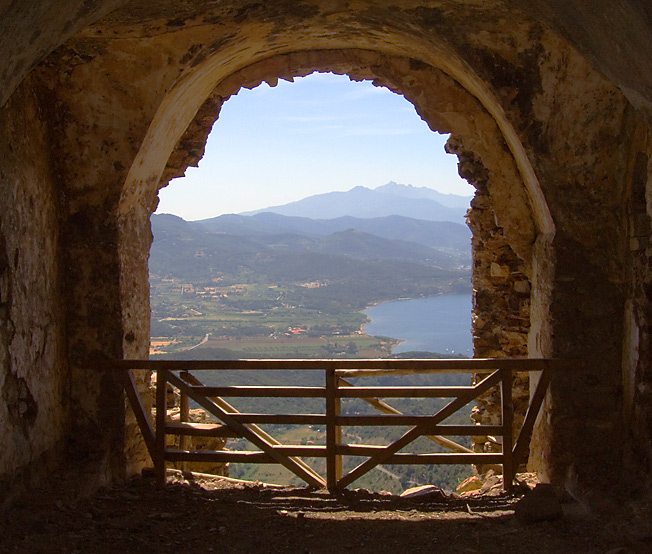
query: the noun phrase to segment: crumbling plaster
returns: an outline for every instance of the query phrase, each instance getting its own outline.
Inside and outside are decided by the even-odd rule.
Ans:
[[[633,132],[646,126],[618,88],[647,99],[643,81],[624,83],[616,72],[613,85],[590,65],[602,66],[605,53],[583,40],[601,27],[598,23],[578,36],[590,62],[552,31],[504,2],[467,1],[333,2],[168,2],[88,2],[83,16],[70,16],[67,30],[56,16],[48,26],[39,10],[24,14],[19,39],[31,21],[47,30],[17,62],[1,60],[0,69],[11,78],[1,84],[8,101],[1,112],[6,127],[31,103],[33,116],[25,127],[40,174],[30,174],[28,186],[38,190],[39,208],[47,222],[30,221],[21,235],[4,221],[29,219],[12,203],[3,214],[3,240],[8,246],[41,234],[48,238],[30,250],[28,265],[51,267],[35,280],[13,268],[11,255],[0,256],[3,291],[24,288],[23,296],[12,295],[12,309],[25,318],[40,312],[30,302],[41,297],[52,316],[56,347],[47,363],[21,377],[58,391],[64,382],[70,384],[51,428],[44,424],[30,444],[55,444],[65,435],[70,453],[97,458],[102,476],[113,480],[139,467],[146,460],[121,395],[120,377],[109,372],[89,374],[84,361],[99,357],[145,357],[148,337],[147,253],[151,240],[148,219],[156,204],[156,189],[197,159],[202,140],[223,100],[243,86],[317,70],[335,69],[356,78],[370,78],[406,96],[432,128],[453,132],[459,151],[476,155],[490,176],[484,201],[513,256],[510,263],[530,282],[528,354],[583,359],[587,370],[563,375],[554,383],[533,443],[531,463],[546,478],[561,482],[567,467],[576,465],[583,480],[614,469],[628,449],[632,467],[649,464],[649,408],[643,408],[649,384],[647,255],[648,201],[644,216],[639,200],[628,212],[627,199],[650,185],[633,159],[650,160],[649,146]],[[28,174],[26,164],[10,150],[22,141],[17,132],[3,138],[2,186],[15,190],[14,172]],[[33,358],[29,347],[13,344],[14,322],[1,326],[0,337],[23,363]],[[565,22],[550,0],[542,17],[553,29]],[[11,475],[31,459],[23,451],[5,471]],[[38,342],[38,326],[23,331],[32,343]],[[28,386],[38,407],[35,426],[39,424],[42,399]],[[48,50],[52,51],[24,81],[23,76]],[[507,337],[511,331],[498,320],[494,332]],[[481,283],[491,295],[500,292],[488,279]],[[632,62],[633,47],[624,54],[625,65]],[[618,6],[635,6],[639,2],[619,0]],[[13,61],[16,51],[0,43]],[[634,238],[640,247],[625,249]],[[3,12],[15,17],[14,5]],[[8,383],[8,365],[1,376]]]
[[[524,11],[534,18],[547,24],[585,56],[598,70],[619,86],[632,105],[643,113],[649,124],[652,120],[652,4],[646,0],[591,0],[591,2],[567,0],[506,0],[507,4],[516,9]]]
[[[59,0],[55,2],[46,1],[14,2],[7,0],[0,3],[0,51],[2,55],[0,66],[0,106],[4,104],[16,88],[34,66],[53,50],[78,31],[126,2],[123,0]]]

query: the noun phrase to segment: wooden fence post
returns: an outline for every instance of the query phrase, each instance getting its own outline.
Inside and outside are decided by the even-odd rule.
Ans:
[[[338,393],[338,379],[335,373],[335,367],[326,368],[326,472],[327,487],[330,493],[336,492],[338,487],[337,482],[341,478],[342,470],[342,462],[341,455],[337,455],[337,447],[341,442],[341,427],[336,424],[336,418],[340,415],[341,405],[341,400]]]
[[[156,429],[155,456],[154,463],[155,467],[156,485],[156,489],[163,489],[166,484],[166,466],[165,462],[166,436],[165,430],[167,411],[167,381],[168,371],[165,369],[158,369],[157,374],[156,401]]]
[[[182,391],[180,391],[179,416],[179,421],[184,423],[189,421],[189,400],[187,395]],[[179,450],[187,450],[188,443],[188,439],[187,435],[181,434],[179,437],[179,442],[178,444]],[[179,376],[186,382],[189,374],[189,371],[182,371]],[[184,461],[185,462],[180,462],[180,468],[185,472],[188,468],[188,463]]]
[[[514,413],[512,393],[513,385],[513,375],[511,369],[502,369],[501,374],[502,424],[503,430],[502,440],[503,472],[503,487],[506,492],[512,489],[515,470],[513,456],[513,425]]]

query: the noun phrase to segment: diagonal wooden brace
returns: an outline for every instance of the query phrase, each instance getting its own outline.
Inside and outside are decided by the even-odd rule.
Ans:
[[[274,446],[280,446],[281,443],[262,429],[262,428],[255,424],[247,424],[247,427],[252,430],[262,438]],[[222,398],[218,397],[209,397],[210,400],[226,413],[235,414],[239,413],[237,409]],[[181,377],[184,381],[193,386],[203,386],[203,384],[194,374],[187,372]],[[295,463],[302,467],[307,473],[313,473],[319,478],[321,478],[313,469],[300,458],[296,457],[292,457]]]
[[[127,397],[138,424],[149,454],[153,461],[155,455],[155,432],[140,395],[135,384],[131,370],[126,370],[124,377],[124,386]]]
[[[274,449],[274,445],[268,439],[246,425],[241,423],[230,414],[221,408],[214,402],[206,397],[195,392],[190,385],[172,373],[168,373],[169,382],[190,397],[207,411],[219,419],[226,425],[241,436],[246,439],[303,480],[311,486],[322,487],[326,486],[324,479],[311,469],[306,469],[305,464],[298,463],[294,457],[288,456]]]
[[[426,435],[426,438],[437,444],[455,452],[464,453],[473,453],[472,450],[445,437],[437,435]],[[373,397],[363,397],[361,399],[383,413],[393,415],[403,415],[403,413],[379,398]],[[339,382],[339,386],[346,387],[354,387],[356,386],[342,378],[338,378]]]
[[[543,370],[536,386],[534,394],[532,395],[528,409],[513,450],[513,464],[516,469],[521,463],[525,462],[531,437],[535,423],[553,375],[553,370],[549,368]]]
[[[422,435],[429,434],[429,430],[463,407],[475,398],[482,394],[501,381],[501,370],[496,370],[476,385],[469,391],[462,394],[439,411],[427,422],[414,427],[390,445],[358,466],[338,481],[337,486],[341,490],[365,474],[373,468],[389,459],[400,450]]]

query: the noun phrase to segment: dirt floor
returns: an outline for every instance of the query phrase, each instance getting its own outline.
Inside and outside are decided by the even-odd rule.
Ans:
[[[590,553],[611,554],[652,553],[652,515],[646,502],[621,503],[609,513],[587,513],[581,510],[565,510],[564,516],[556,520],[526,523],[514,514],[514,507],[525,492],[482,498],[464,499],[434,495],[410,499],[358,490],[331,497],[326,491],[272,487],[193,477],[176,473],[164,491],[155,490],[152,476],[137,477],[124,487],[105,489],[88,498],[75,500],[51,493],[34,494],[0,518],[0,553],[96,553],[100,554],[159,553],[278,553],[311,554],[348,552],[381,554],[418,553],[506,554],[511,553]]]

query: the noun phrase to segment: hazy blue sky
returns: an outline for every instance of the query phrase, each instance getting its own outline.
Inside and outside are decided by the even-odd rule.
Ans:
[[[203,219],[226,213],[235,213],[288,203],[312,195],[336,190],[343,191],[360,185],[373,189],[390,181],[428,187],[447,193],[473,195],[473,188],[457,176],[457,157],[446,154],[443,147],[447,137],[430,131],[409,102],[384,88],[374,87],[370,82],[354,83],[345,76],[314,74],[291,83],[282,81],[274,88],[264,84],[252,90],[242,90],[226,102],[208,140],[205,154],[198,168],[188,168],[185,178],[176,179],[159,192],[160,201],[157,213],[173,213],[187,220]]]

